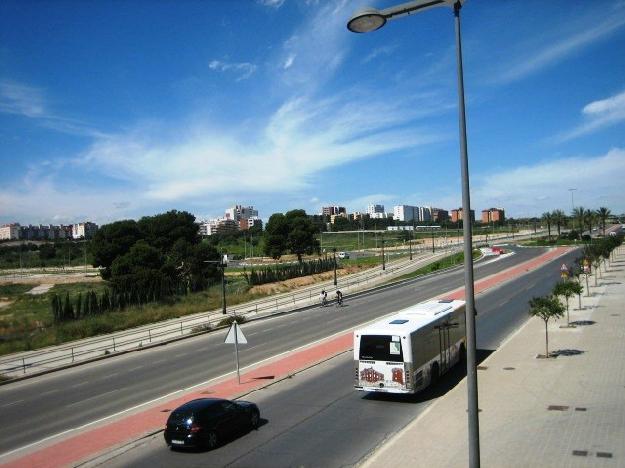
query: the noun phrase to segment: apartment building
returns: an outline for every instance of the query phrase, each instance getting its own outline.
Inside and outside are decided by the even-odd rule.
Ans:
[[[482,214],[481,219],[482,223],[488,224],[493,223],[501,223],[505,222],[505,211],[501,208],[490,208],[488,209],[482,210]]]
[[[457,208],[459,209],[455,209],[451,210],[451,221],[455,223],[456,222],[463,220],[463,212],[462,208]],[[471,222],[475,222],[475,210],[470,210],[470,218]]]
[[[98,229],[98,227],[95,223],[89,222],[82,223],[72,224],[72,230],[71,237],[74,239],[90,239],[94,236]]]
[[[334,215],[338,215],[342,214],[347,215],[347,212],[345,207],[337,206],[330,206],[326,207],[322,207],[322,212],[320,213],[324,216],[326,216],[330,217]]]
[[[20,223],[12,223],[10,224],[3,224],[0,228],[0,240],[15,240],[19,239],[20,229]]]
[[[449,212],[446,210],[439,208],[431,208],[431,211],[432,221],[438,223],[444,222],[448,220],[449,218]]]

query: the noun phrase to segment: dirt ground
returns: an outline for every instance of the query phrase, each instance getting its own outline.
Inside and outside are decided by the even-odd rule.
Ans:
[[[102,279],[99,274],[91,273],[44,274],[40,273],[34,274],[25,273],[21,275],[17,274],[5,275],[0,275],[0,284],[31,284],[35,285],[46,284],[65,284],[91,282],[100,282]]]

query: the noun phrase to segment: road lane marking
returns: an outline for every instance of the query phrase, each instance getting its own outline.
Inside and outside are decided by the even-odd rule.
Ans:
[[[23,398],[22,400],[18,400],[10,403],[5,404],[1,406],[0,407],[3,408],[11,406],[19,403],[24,401]]]

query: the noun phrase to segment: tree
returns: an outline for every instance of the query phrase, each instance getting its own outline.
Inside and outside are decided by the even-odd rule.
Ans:
[[[599,218],[601,222],[601,225],[603,236],[605,236],[605,227],[607,218],[611,215],[611,210],[605,207],[600,207],[596,212],[596,213]]]
[[[163,280],[163,273],[160,271],[164,264],[163,258],[159,250],[151,246],[145,240],[140,240],[133,245],[127,253],[116,258],[111,267],[111,281],[117,291],[123,292],[147,290],[154,282]]]
[[[532,316],[538,317],[543,320],[545,324],[546,346],[546,352],[545,357],[549,358],[548,343],[548,321],[552,319],[556,319],[563,316],[564,312],[564,307],[557,298],[550,296],[543,297],[534,297],[529,302],[530,309],[528,313]]]
[[[582,285],[579,281],[573,281],[569,283],[569,287],[573,294],[577,294],[578,296],[578,302],[579,310],[582,310],[581,297],[584,290],[584,289]]]
[[[564,298],[566,303],[567,326],[570,326],[569,313],[569,298],[573,296],[575,293],[571,287],[571,285],[574,283],[566,281],[563,281],[556,284],[553,290],[553,295],[557,297],[560,296]]]
[[[579,229],[580,241],[581,239],[581,235],[583,234],[585,222],[585,214],[587,210],[580,206],[581,207],[574,208],[572,212],[572,218],[577,222]]]
[[[271,215],[265,228],[265,253],[272,258],[279,259],[287,250],[287,242],[289,226],[283,213],[276,213]]]
[[[165,213],[152,216],[143,217],[138,221],[137,225],[142,234],[142,238],[146,240],[148,244],[158,249],[164,254],[172,249],[176,241],[183,239],[192,244],[199,244],[199,229],[194,216],[186,211],[171,210]]]
[[[554,210],[552,213],[553,222],[557,225],[558,238],[561,234],[561,228],[566,222],[566,217],[565,213],[561,210]]]
[[[551,225],[553,221],[552,213],[548,212],[544,212],[541,217],[547,223],[548,231],[548,241],[550,241],[551,235]]]
[[[315,237],[317,231],[311,220],[306,214],[305,210],[291,210],[284,215],[288,226],[287,246],[291,253],[296,254],[298,258],[298,262],[302,263],[302,255],[306,254],[310,255],[315,252],[319,253],[319,243]]]
[[[111,267],[114,260],[118,257],[127,253],[136,242],[143,237],[142,233],[134,220],[122,220],[110,224],[104,225],[96,232],[90,247],[93,258],[93,267],[101,267],[101,276],[106,280],[111,279]]]
[[[586,209],[583,216],[585,223],[588,228],[588,234],[591,235],[592,233],[592,227],[595,222],[595,218],[594,213],[591,209]]]

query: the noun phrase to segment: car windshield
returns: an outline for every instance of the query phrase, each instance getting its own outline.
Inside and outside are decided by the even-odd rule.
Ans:
[[[399,336],[389,335],[362,335],[360,342],[360,350],[359,359],[364,360],[403,362],[403,353]]]

